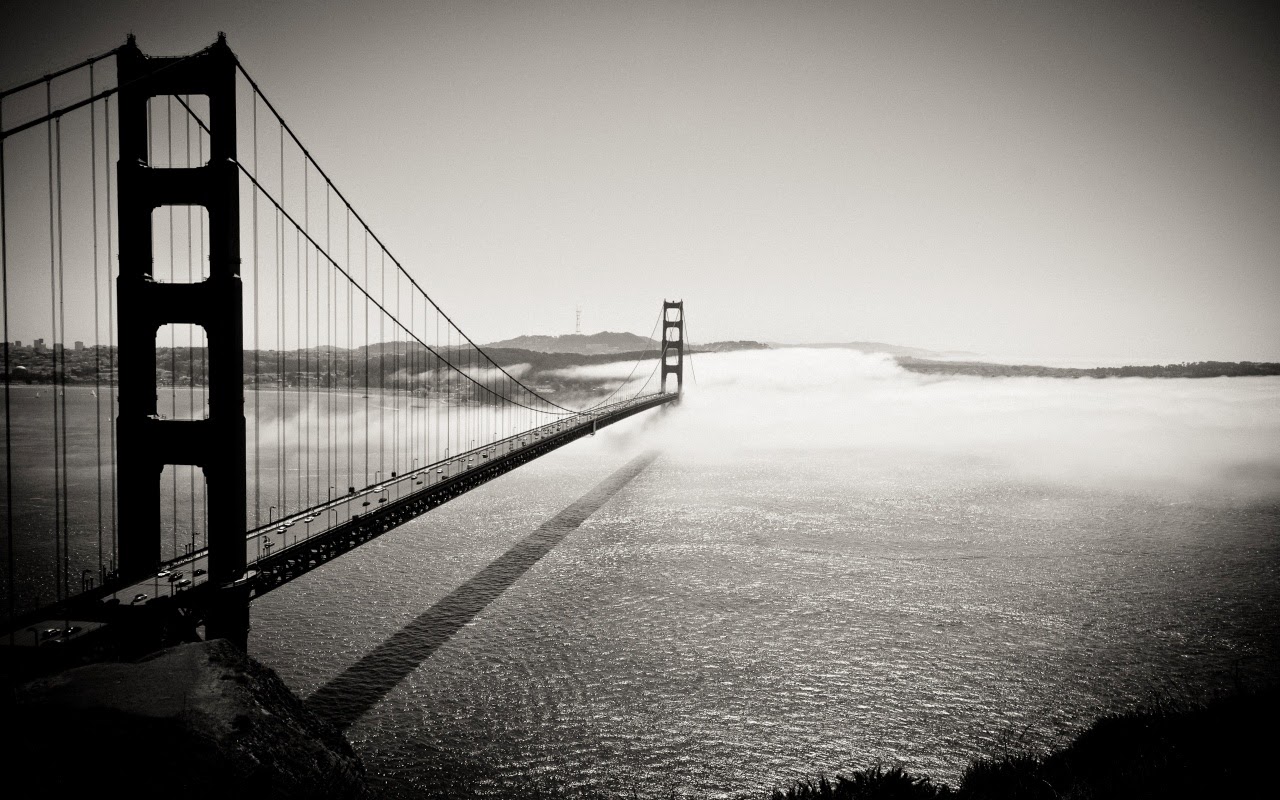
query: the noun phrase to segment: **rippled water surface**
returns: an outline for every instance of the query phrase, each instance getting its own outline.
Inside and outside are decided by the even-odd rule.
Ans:
[[[662,454],[411,672],[348,732],[376,783],[391,796],[507,796],[526,788],[599,786],[637,795],[759,796],[789,778],[889,762],[953,783],[969,759],[1011,744],[1038,747],[1060,743],[1100,713],[1131,706],[1156,691],[1200,691],[1273,676],[1280,658],[1280,475],[1276,467],[1279,382],[921,380],[871,358],[806,363],[794,353],[783,365],[828,370],[827,381],[796,394],[776,386],[743,387],[744,376],[763,372],[753,356],[699,362],[701,385],[666,419],[638,418],[557,452],[454,501],[255,603],[251,648],[305,697],[333,679],[649,446]],[[913,408],[918,424],[893,431]],[[783,412],[781,402],[798,400],[807,410]]]

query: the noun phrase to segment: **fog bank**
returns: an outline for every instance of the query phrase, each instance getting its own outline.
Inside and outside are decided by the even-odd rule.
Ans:
[[[726,459],[805,450],[820,458],[835,451],[852,451],[882,458],[979,460],[1011,478],[1130,488],[1197,489],[1280,496],[1280,378],[1158,379],[1090,379],[939,377],[907,373],[889,357],[842,350],[788,349],[699,355],[685,377],[686,395],[678,411],[646,425],[644,436],[661,442],[670,453],[697,459]]]

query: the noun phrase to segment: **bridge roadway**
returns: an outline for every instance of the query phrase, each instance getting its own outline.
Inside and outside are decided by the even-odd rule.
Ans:
[[[236,587],[254,599],[452,499],[553,450],[635,414],[678,400],[678,393],[655,393],[611,404],[576,414],[394,477],[274,521],[247,533],[245,541],[248,570]],[[162,570],[141,580],[80,595],[62,608],[41,610],[42,620],[66,619],[89,622],[164,624],[159,620],[185,618],[194,624],[201,619],[214,590],[207,577],[207,551],[202,551],[165,563]]]

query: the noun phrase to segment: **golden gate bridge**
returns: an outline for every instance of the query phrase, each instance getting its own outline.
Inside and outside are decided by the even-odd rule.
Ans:
[[[131,37],[120,47],[0,93],[0,233],[4,342],[4,591],[7,626],[0,644],[14,670],[34,669],[72,652],[131,655],[200,634],[247,643],[252,600],[469,490],[614,422],[677,401],[682,390],[685,331],[683,302],[664,302],[655,326],[663,335],[608,395],[574,403],[530,386],[471,339],[431,298],[343,195],[220,35],[212,46],[180,57],[146,57]],[[637,367],[656,359],[646,379]]]

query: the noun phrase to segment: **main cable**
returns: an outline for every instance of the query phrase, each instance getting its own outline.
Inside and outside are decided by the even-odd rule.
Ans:
[[[330,186],[335,194],[344,204],[369,235],[410,283],[458,332],[471,345],[494,367],[511,377],[513,381],[527,392],[545,403],[568,413],[578,413],[578,411],[561,406],[544,397],[511,375],[472,341],[435,302],[405,269],[368,225],[302,143],[299,138],[237,58],[236,63],[237,68],[270,111],[274,114],[283,132],[287,132],[306,159],[318,173]]]
[[[637,360],[627,378],[606,397],[598,403],[583,409],[585,411],[593,410],[602,406],[618,393],[631,379],[647,354],[654,348],[649,347],[642,351],[641,357]],[[657,344],[653,337],[656,332],[658,325],[662,322],[663,312],[661,310],[648,338],[651,343]]]

